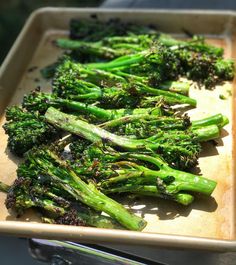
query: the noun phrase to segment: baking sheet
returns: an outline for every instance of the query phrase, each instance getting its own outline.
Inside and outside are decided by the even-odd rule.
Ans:
[[[68,239],[101,242],[124,240],[129,243],[129,238],[137,237],[136,243],[165,245],[166,235],[170,242],[177,240],[181,244],[178,246],[195,247],[191,240],[200,242],[198,247],[211,248],[217,241],[219,250],[227,246],[233,247],[235,238],[235,189],[233,163],[234,153],[232,140],[233,124],[232,110],[234,102],[231,97],[226,100],[219,99],[219,95],[224,91],[235,88],[230,83],[223,86],[218,86],[214,91],[202,90],[191,87],[190,96],[198,100],[198,109],[190,111],[193,117],[199,118],[220,112],[229,117],[231,123],[225,127],[218,145],[206,144],[199,160],[199,167],[195,170],[199,173],[218,182],[216,189],[210,198],[198,197],[192,205],[185,207],[172,202],[159,199],[147,198],[135,202],[124,200],[123,203],[133,211],[147,220],[148,224],[143,232],[134,232],[126,231],[116,235],[117,231],[100,229],[71,227],[41,224],[38,216],[32,211],[17,219],[7,211],[4,205],[5,195],[0,193],[0,232],[19,234],[26,236],[37,236]],[[20,160],[11,154],[6,147],[7,138],[1,126],[4,122],[4,108],[8,105],[20,104],[24,94],[40,85],[44,91],[50,91],[50,84],[41,77],[39,69],[55,61],[62,51],[53,45],[52,41],[59,37],[68,35],[68,22],[70,18],[86,18],[93,13],[97,13],[100,19],[107,19],[111,17],[120,17],[124,20],[134,21],[140,23],[155,24],[163,31],[182,37],[182,29],[184,28],[196,34],[204,34],[208,42],[225,49],[225,56],[229,58],[235,56],[235,36],[233,30],[235,19],[234,13],[219,13],[209,12],[205,14],[199,12],[163,11],[134,11],[122,10],[118,11],[104,10],[45,8],[38,11],[31,16],[17,41],[0,70],[0,112],[2,110],[0,134],[0,179],[9,184],[15,179],[17,165]],[[229,240],[227,244],[222,240]],[[187,239],[182,236],[191,237]],[[27,227],[32,230],[27,231]]]

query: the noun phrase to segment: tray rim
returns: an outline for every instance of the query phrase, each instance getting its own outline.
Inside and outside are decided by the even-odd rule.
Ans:
[[[122,230],[105,229],[86,227],[79,227],[28,222],[16,221],[0,221],[0,234],[14,235],[26,237],[32,237],[32,236],[40,238],[66,239],[83,242],[91,243],[106,243],[110,242],[117,243],[139,244],[146,245],[152,245],[160,247],[178,248],[217,251],[224,252],[229,251],[233,252],[236,251],[236,240],[227,240],[188,236],[153,233]],[[179,15],[183,14],[194,15],[219,15],[223,16],[236,17],[236,11],[228,10],[204,10],[198,9],[194,10],[184,9],[185,10],[177,9],[132,9],[118,8],[114,9],[108,8],[72,8],[50,7],[43,7],[32,12],[26,21],[22,29],[8,53],[3,62],[0,68],[0,80],[17,51],[19,45],[28,31],[30,26],[37,17],[42,15],[46,12],[51,12],[55,13],[60,12],[68,13],[72,12],[89,14],[94,12],[98,13],[139,13],[174,14]],[[236,100],[234,96],[232,100]]]

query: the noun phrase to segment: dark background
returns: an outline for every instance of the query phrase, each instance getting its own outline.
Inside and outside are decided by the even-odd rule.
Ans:
[[[104,0],[56,0],[58,1],[52,0],[0,0],[0,63],[2,62],[13,43],[21,29],[25,21],[28,17],[32,11],[38,8],[47,6],[64,7],[62,6],[69,7],[95,7],[101,4]]]

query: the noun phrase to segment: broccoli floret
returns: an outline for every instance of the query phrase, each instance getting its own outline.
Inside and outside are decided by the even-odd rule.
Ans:
[[[157,155],[149,151],[143,152],[141,154],[134,152],[120,152],[107,145],[95,143],[88,146],[82,153],[78,153],[76,157],[76,165],[75,170],[80,175],[85,176],[85,179],[91,179],[97,182],[97,186],[106,193],[112,193],[131,192],[165,198],[174,200],[185,205],[191,203],[193,199],[192,195],[186,194],[184,197],[184,192],[199,192],[205,194],[210,195],[214,189],[216,184],[214,181],[208,180],[202,177],[198,177],[192,174],[176,170],[168,166],[168,164]]]
[[[6,192],[7,196],[5,203],[7,209],[13,210],[19,218],[28,208],[36,208],[41,211],[42,220],[45,222],[68,225],[85,226],[92,226],[102,228],[118,229],[122,227],[111,218],[103,215],[99,212],[93,210],[86,206],[76,202],[66,193],[64,191],[54,187],[50,181],[45,184],[42,179],[35,176],[31,179],[27,177],[25,178],[21,176],[17,178],[11,186],[5,184],[0,182],[1,191]],[[25,170],[29,170],[28,166],[24,165],[19,171],[19,174],[24,175]],[[63,198],[55,193],[63,194]]]
[[[196,164],[198,154],[200,150],[199,142],[217,138],[219,137],[219,129],[217,125],[211,125],[200,128],[194,130],[178,131],[158,132],[150,137],[143,139],[134,139],[129,137],[121,136],[111,133],[95,125],[88,123],[68,114],[59,111],[51,107],[47,111],[45,115],[48,122],[58,127],[59,128],[84,138],[92,142],[100,142],[102,141],[111,145],[130,151],[141,152],[146,150],[150,150],[164,156],[170,164],[175,165],[180,168],[185,168]]]
[[[91,183],[85,183],[67,162],[59,157],[54,150],[54,147],[50,148],[43,146],[41,148],[33,149],[26,154],[26,161],[18,168],[18,177],[34,179],[38,182],[42,178],[57,187],[61,191],[70,195],[76,202],[80,202],[90,207],[96,211],[106,213],[119,223],[128,229],[135,230],[141,230],[145,227],[146,223],[143,219],[127,211],[123,206],[106,196],[95,188],[96,187]]]
[[[135,190],[138,186],[147,185],[157,185],[157,193],[159,192],[161,196],[168,198],[168,196],[175,200],[175,196],[179,192],[197,192],[209,195],[212,193],[216,185],[215,181],[211,180],[188,173],[181,171],[176,170],[168,166],[166,162],[156,155],[152,156],[142,154],[128,153],[125,161],[125,159],[120,162],[115,162],[116,168],[113,168],[114,173],[112,177],[106,178],[101,182],[101,187],[102,187],[109,192],[119,192],[120,188],[124,185],[123,192],[134,189]],[[154,169],[150,169],[147,165],[149,163],[156,166]],[[139,163],[143,161],[148,163],[144,166]],[[117,191],[114,190],[117,188]]]
[[[30,94],[24,96],[23,103],[22,105],[29,111],[37,111],[44,114],[48,108],[52,106],[70,113],[76,115],[84,115],[84,118],[88,120],[99,121],[105,121],[131,115],[141,115],[150,114],[158,116],[162,115],[169,112],[162,99],[163,98],[159,98],[159,105],[156,101],[156,107],[150,108],[145,108],[123,109],[104,109],[91,104],[86,103],[68,99],[60,98],[54,94],[44,93],[37,90],[33,90]]]
[[[57,69],[57,72],[53,80],[53,93],[61,97],[71,99],[77,100],[89,103],[98,101],[99,105],[108,108],[112,106],[117,108],[124,107],[129,107],[136,106],[144,95],[157,96],[162,96],[167,103],[174,104],[188,104],[192,106],[196,106],[196,101],[193,99],[186,96],[190,86],[190,82],[176,81],[166,81],[160,84],[155,88],[148,85],[149,81],[153,83],[154,78],[147,78],[143,75],[142,77],[119,71],[112,72],[95,69],[89,69],[68,59]],[[184,95],[179,95],[178,93],[182,94]]]
[[[45,118],[42,116],[40,116],[38,112],[33,113],[25,110],[17,106],[13,106],[6,109],[6,118],[7,122],[5,123],[3,127],[5,131],[8,136],[8,146],[12,152],[17,155],[22,156],[26,152],[32,148],[32,147],[41,145],[43,143],[47,143],[57,138],[59,131],[53,126],[45,122]]]
[[[121,68],[123,72],[125,72],[136,75],[141,76],[150,76],[149,86],[158,86],[163,82],[169,80],[176,80],[179,76],[180,71],[181,73],[181,67],[179,59],[175,55],[170,49],[160,45],[156,47],[151,47],[150,49],[126,56],[120,57],[112,61],[103,63],[96,63],[86,64],[90,68],[94,68],[107,71],[118,68]]]
[[[186,75],[188,78],[193,80],[197,82],[201,85],[202,83],[207,88],[214,88],[218,84],[222,83],[224,81],[232,80],[234,76],[235,69],[234,68],[234,63],[232,60],[228,60],[202,53],[194,53],[186,50],[180,49],[173,52],[180,59],[183,71],[182,75]]]

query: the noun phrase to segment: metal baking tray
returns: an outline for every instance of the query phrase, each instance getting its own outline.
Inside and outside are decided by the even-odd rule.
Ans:
[[[191,96],[198,100],[198,109],[192,111],[192,115],[200,117],[220,112],[228,116],[231,122],[222,133],[222,139],[216,147],[209,144],[204,146],[205,151],[201,154],[199,166],[202,174],[217,181],[218,185],[211,198],[198,198],[191,206],[185,207],[172,202],[156,199],[143,199],[133,204],[127,201],[123,202],[138,214],[143,216],[149,223],[143,232],[136,232],[120,230],[114,230],[46,224],[42,224],[36,213],[30,211],[18,219],[7,211],[4,204],[5,194],[0,193],[0,233],[29,237],[57,239],[64,239],[83,242],[96,243],[121,242],[125,244],[134,244],[215,250],[216,251],[236,251],[236,233],[235,229],[236,221],[235,198],[235,136],[235,111],[235,84],[227,84],[223,87],[217,87],[214,91],[191,89]],[[232,12],[161,10],[124,10],[62,8],[43,8],[32,13],[3,63],[0,69],[0,104],[1,126],[4,121],[4,109],[9,105],[20,103],[24,94],[30,91],[39,85],[46,91],[50,91],[50,84],[41,77],[39,69],[55,61],[62,51],[51,43],[59,36],[67,36],[70,18],[90,19],[91,14],[96,14],[99,20],[107,20],[115,17],[125,21],[130,21],[141,24],[152,24],[157,26],[160,31],[173,34],[180,37],[184,37],[183,30],[206,36],[207,41],[225,49],[225,57],[236,58],[236,13]],[[12,183],[16,176],[16,170],[19,159],[9,153],[7,147],[7,137],[0,126],[0,179],[8,184]],[[227,100],[220,100],[219,96],[222,91],[232,85],[233,95]]]

